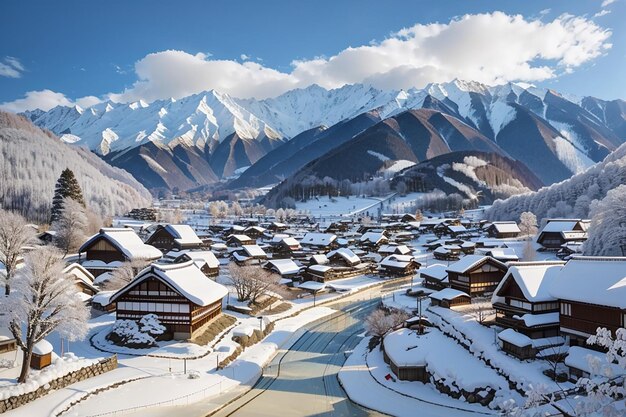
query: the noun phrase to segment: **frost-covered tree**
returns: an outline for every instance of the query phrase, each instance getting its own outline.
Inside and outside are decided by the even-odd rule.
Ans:
[[[232,262],[229,266],[229,280],[235,289],[238,301],[249,301],[253,303],[261,296],[265,295],[271,292],[281,292],[278,285],[280,277],[264,269],[252,266],[240,266]]]
[[[0,261],[5,267],[5,273],[0,275],[5,288],[5,295],[9,294],[13,277],[25,247],[35,242],[36,238],[36,231],[20,214],[0,209]]]
[[[89,221],[85,207],[79,202],[71,198],[67,198],[63,200],[61,209],[57,219],[52,225],[52,229],[56,232],[54,239],[55,245],[67,255],[71,251],[77,250],[87,237],[87,230],[89,226]]]
[[[537,217],[531,212],[523,212],[520,216],[519,223],[519,227],[521,232],[523,236],[534,236],[538,232],[537,225]]]
[[[103,289],[111,291],[113,290],[117,290],[123,287],[135,278],[139,272],[148,266],[150,264],[146,260],[138,258],[133,260],[124,262],[118,267],[114,269],[109,280],[106,281],[103,285]]]
[[[591,224],[589,230],[589,236],[584,245],[584,251],[585,255],[605,256],[622,256],[626,255],[626,185],[620,185],[620,186],[608,192],[605,198],[591,204]]]
[[[89,310],[78,296],[73,279],[63,272],[65,265],[61,253],[55,248],[48,246],[38,248],[25,255],[25,266],[19,272],[14,281],[12,291],[1,304],[0,324],[8,327],[22,350],[23,360],[18,382],[22,383],[27,380],[34,345],[54,331],[69,340],[80,340],[86,335]]]
[[[81,188],[72,170],[66,167],[62,172],[56,183],[54,195],[52,201],[51,217],[50,223],[53,223],[60,218],[65,199],[71,199],[86,207]]]

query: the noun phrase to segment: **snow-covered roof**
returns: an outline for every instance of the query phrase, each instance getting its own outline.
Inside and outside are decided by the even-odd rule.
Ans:
[[[466,232],[467,230],[464,226],[460,225],[449,225],[448,228],[451,232],[458,233]]]
[[[513,248],[497,248],[486,251],[486,255],[490,256],[498,260],[515,261],[520,260],[517,254]]]
[[[319,291],[324,289],[326,285],[325,283],[322,283],[314,281],[307,281],[300,284],[299,284],[298,288],[299,288],[312,291]]]
[[[334,269],[330,266],[324,265],[312,265],[308,267],[308,271],[309,270],[317,272],[325,273],[328,271]]]
[[[292,259],[274,259],[267,262],[271,265],[278,271],[279,274],[284,275],[291,275],[296,274],[300,272],[301,267],[296,264]]]
[[[424,268],[420,268],[419,273],[420,271],[420,276],[425,275],[440,280],[444,280],[448,275],[447,270],[447,266],[443,264],[433,264]]]
[[[229,239],[232,238],[239,241],[247,241],[254,240],[252,239],[246,235],[240,234],[233,234],[229,236]]]
[[[408,367],[411,366],[426,366],[426,360],[424,354],[419,346],[427,344],[428,334],[418,338],[415,332],[409,329],[403,328],[386,335],[383,341],[385,352],[393,361],[398,366]],[[416,354],[416,350],[420,351],[423,354]]]
[[[360,258],[351,250],[347,248],[339,248],[328,253],[327,256],[329,258],[334,257],[332,256],[337,255],[344,259],[348,262],[352,264],[355,264],[360,263]]]
[[[404,255],[407,254],[411,253],[411,249],[407,246],[405,245],[389,244],[387,245],[383,245],[379,248],[378,252],[381,253],[396,253],[396,252]]]
[[[559,299],[626,309],[626,257],[596,257],[574,256],[563,267],[560,272],[553,280],[550,290],[552,296]]]
[[[564,361],[565,365],[593,374],[598,371],[601,375],[606,375],[604,371],[610,369],[611,376],[617,376],[626,374],[626,371],[617,364],[609,362],[605,353],[596,351],[578,346],[574,346],[569,348],[568,355]]]
[[[512,221],[508,222],[493,222],[490,227],[492,227],[499,233],[521,233],[521,231],[518,226],[516,222]]]
[[[511,263],[507,272],[494,291],[492,298],[492,302],[496,302],[500,300],[500,295],[501,290],[506,284],[510,277],[514,280],[522,292],[525,298],[530,302],[543,302],[555,300],[550,291],[553,282],[556,277],[563,268],[564,262],[554,262],[533,262]]]
[[[386,235],[382,232],[366,232],[359,239],[361,243],[368,242],[375,244],[376,244],[382,241],[386,241],[387,239]]]
[[[404,268],[411,262],[414,261],[414,257],[409,255],[390,255],[383,259],[380,263],[381,266],[386,266]]]
[[[458,261],[452,264],[447,268],[448,272],[464,273],[470,270],[482,262],[490,260],[505,269],[506,269],[506,265],[499,261],[489,257],[481,255],[467,255]]]
[[[265,258],[268,256],[265,252],[260,246],[256,245],[243,245],[242,247],[245,252],[251,257],[261,257]]]
[[[542,326],[542,325],[557,324],[559,323],[559,312],[550,312],[552,313],[534,314],[525,314],[520,317],[515,316],[513,317],[523,321],[527,327]]]
[[[333,234],[308,232],[304,235],[300,243],[305,245],[322,246],[326,246],[330,245],[333,241],[337,239],[337,236]]]
[[[281,242],[290,247],[294,246],[299,247],[300,247],[300,242],[298,242],[295,238],[291,237],[285,237],[281,239]]]
[[[76,263],[72,263],[64,268],[63,272],[66,274],[71,275],[91,289],[97,293],[98,289],[94,287],[94,276],[81,265]]]
[[[113,302],[132,287],[151,277],[155,277],[178,292],[181,295],[193,303],[200,306],[206,306],[220,300],[227,295],[228,291],[226,287],[208,278],[194,265],[193,261],[186,261],[188,262],[177,264],[158,264],[154,263],[140,272],[136,278],[118,291],[109,300]]]
[[[112,290],[114,291],[101,291],[96,294],[92,297],[92,303],[99,304],[103,306],[107,306],[110,302],[110,298],[114,295],[116,291]]]
[[[209,268],[218,268],[220,265],[219,261],[213,252],[209,251],[200,251],[182,250],[184,251],[175,252],[179,254],[177,257],[184,255],[187,255],[191,259],[195,261],[199,260],[205,262]]]
[[[460,297],[470,297],[467,293],[454,289],[450,288],[446,288],[431,294],[428,296],[433,299],[440,300],[451,300]]]
[[[312,261],[313,261],[317,264],[321,265],[328,264],[329,262],[329,260],[325,254],[315,254],[310,257]]]
[[[200,240],[191,226],[183,224],[173,225],[174,224],[169,224],[164,227],[174,238],[175,242],[182,245],[202,244],[202,241]]]
[[[498,339],[509,343],[521,348],[531,346],[533,341],[527,336],[518,332],[511,328],[504,330],[498,334]]]
[[[42,340],[36,343],[33,347],[32,353],[38,355],[45,355],[50,353],[53,351],[53,347],[51,343],[44,339],[42,339]]]
[[[79,249],[79,253],[85,251],[87,247],[91,245],[96,239],[104,238],[124,254],[124,256],[131,260],[136,259],[147,259],[152,260],[160,258],[162,254],[160,250],[150,245],[145,244],[135,232],[130,228],[102,228],[98,233],[87,240]]]
[[[577,220],[550,220],[544,227],[541,231],[541,233],[548,232],[558,232],[569,231],[573,230],[578,222]]]

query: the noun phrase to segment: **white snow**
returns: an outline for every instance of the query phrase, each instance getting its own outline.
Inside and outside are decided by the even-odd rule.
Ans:
[[[96,238],[101,237],[107,240],[122,252],[129,260],[138,259],[159,259],[163,254],[156,248],[150,245],[145,244],[131,228],[102,228],[99,233],[93,236],[84,243],[79,250],[79,252],[84,252],[85,248],[91,244]]]

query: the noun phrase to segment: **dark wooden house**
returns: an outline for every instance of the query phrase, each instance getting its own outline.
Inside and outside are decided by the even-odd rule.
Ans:
[[[512,221],[504,221],[500,222],[493,222],[485,229],[490,237],[499,238],[511,238],[519,236],[521,232],[516,222]]]
[[[196,266],[208,277],[215,277],[219,275],[220,262],[212,251],[182,251],[177,253],[173,252],[168,253],[168,255],[173,254],[174,258],[173,263],[184,263],[192,260]]]
[[[473,297],[493,292],[504,276],[507,271],[507,265],[488,256],[472,255],[467,255],[460,260],[450,265],[447,270],[450,287],[457,290],[462,291]]]
[[[581,242],[587,240],[587,230],[591,220],[577,219],[548,219],[545,225],[538,235],[537,242],[545,248],[548,249],[558,250],[563,244],[570,242]]]
[[[188,225],[176,225],[169,224],[165,225],[159,225],[151,236],[147,239],[146,243],[155,247],[165,252],[175,249],[180,250],[200,248],[203,244],[202,240],[198,237],[193,229]]]
[[[414,274],[420,267],[422,265],[416,261],[412,255],[390,255],[380,261],[379,268],[382,273],[389,276],[406,276]]]
[[[521,359],[533,358],[539,350],[563,343],[555,337],[559,335],[559,304],[557,299],[551,295],[550,289],[554,280],[563,267],[564,262],[522,262],[510,264],[508,271],[493,293],[492,304],[496,312],[496,325],[506,329],[511,329],[516,333],[508,332],[499,337],[502,349]]]
[[[223,286],[208,278],[194,265],[193,260],[178,264],[153,264],[141,272],[135,279],[115,293],[109,300],[117,304],[116,317],[119,320],[125,319],[139,321],[145,314],[156,314],[161,322],[176,339],[191,339],[202,326],[221,314],[222,300],[227,294],[228,290]]]
[[[575,256],[568,261],[555,279],[551,289],[552,296],[559,300],[559,321],[560,333],[570,338],[570,344],[584,346],[588,336],[596,333],[596,329],[600,327],[606,328],[614,334],[617,329],[626,326],[626,257],[595,257]]]
[[[255,240],[246,235],[236,234],[235,234],[228,236],[228,237],[226,241],[226,245],[230,247],[239,247],[245,245],[252,245],[257,244]]]
[[[427,288],[439,291],[440,290],[449,287],[447,268],[447,266],[443,264],[432,264],[419,270],[420,276],[423,281],[423,285]]]
[[[148,261],[153,261],[162,257],[162,252],[158,249],[150,245],[145,244],[133,230],[129,228],[101,228],[99,233],[93,236],[79,248],[79,253],[80,263],[90,272],[96,277],[101,274],[113,270],[123,262],[140,259]]]

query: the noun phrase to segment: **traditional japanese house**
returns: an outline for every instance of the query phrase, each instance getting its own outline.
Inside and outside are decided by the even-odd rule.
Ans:
[[[453,237],[457,237],[468,233],[468,231],[465,226],[461,225],[447,225],[445,229],[445,233]]]
[[[277,244],[273,242],[272,247],[275,257],[286,258],[290,258],[297,254],[297,252],[302,251],[302,247],[297,239],[290,237],[283,237],[278,240]]]
[[[179,250],[199,248],[203,246],[203,242],[196,234],[190,225],[176,225],[168,224],[166,225],[159,225],[151,236],[147,239],[146,243],[155,247],[165,252],[175,249]]]
[[[150,245],[145,244],[133,230],[129,228],[102,228],[98,233],[87,240],[79,249],[80,264],[96,277],[102,273],[112,271],[123,262],[140,259],[148,261],[153,261],[162,257],[162,252],[158,249]]]
[[[537,242],[545,248],[548,249],[558,250],[564,243],[577,241],[580,242],[587,240],[587,231],[590,224],[590,220],[580,219],[548,219],[546,224],[538,235]]]
[[[436,248],[433,252],[435,259],[449,261],[457,261],[460,259],[460,255],[462,251],[461,247],[458,245],[443,245]]]
[[[178,264],[154,264],[140,272],[135,279],[112,295],[109,301],[117,304],[116,316],[118,320],[130,320],[139,321],[145,314],[156,314],[161,322],[176,339],[191,339],[201,327],[221,314],[222,300],[227,294],[228,290],[223,286],[208,278],[194,265],[193,260]]]
[[[551,295],[550,290],[555,277],[559,274],[564,264],[563,262],[519,262],[509,264],[508,271],[493,293],[492,304],[496,312],[496,325],[513,331],[500,334],[499,339],[503,350],[521,359],[533,358],[539,350],[562,344],[562,339],[557,337],[559,333],[559,301]]]
[[[333,267],[326,265],[316,265],[318,264],[307,267],[303,273],[303,277],[305,281],[325,282],[333,278]]]
[[[325,233],[340,233],[347,232],[349,229],[350,224],[346,222],[333,222],[325,229]]]
[[[333,234],[323,233],[309,232],[304,235],[300,242],[301,245],[319,250],[330,250],[335,248],[338,246],[336,240],[337,240],[337,236]]]
[[[435,290],[440,290],[449,287],[447,268],[449,268],[443,264],[432,264],[424,268],[420,268],[419,271],[420,276],[423,280],[423,285],[427,288]]]
[[[376,250],[382,245],[388,243],[388,238],[384,232],[365,232],[359,239],[359,245],[362,247],[368,248]]]
[[[584,346],[587,338],[591,335],[596,333],[596,329],[600,327],[610,330],[614,335],[617,329],[626,326],[626,257],[597,257],[575,256],[569,260],[554,279],[550,290],[553,297],[559,300],[559,317],[560,333],[570,339],[570,345]]]
[[[512,221],[504,221],[500,222],[493,222],[485,229],[489,236],[495,238],[511,238],[519,236],[521,232],[516,222]]]
[[[233,234],[228,237],[226,241],[226,245],[230,247],[239,247],[245,245],[252,245],[257,244],[255,240],[246,235],[238,234]]]
[[[517,254],[514,249],[510,248],[494,248],[492,249],[482,249],[480,252],[486,256],[489,256],[495,259],[504,263],[509,262],[516,262],[520,260]]]
[[[422,265],[416,261],[412,255],[389,255],[379,263],[380,271],[386,275],[393,276],[406,276],[414,274],[417,269]]]
[[[338,266],[353,267],[361,263],[360,258],[351,250],[347,248],[340,248],[335,250],[328,253],[327,257],[333,265]]]
[[[378,253],[384,256],[389,255],[395,254],[402,255],[408,255],[412,253],[412,250],[407,246],[394,243],[383,245],[378,249]]]
[[[245,229],[244,229],[243,233],[253,239],[258,239],[262,237],[266,230],[265,228],[258,226],[250,226]]]
[[[267,259],[268,257],[267,253],[259,246],[255,244],[256,245],[245,245],[240,249],[233,252],[232,255],[236,262],[241,263],[259,263],[262,261]]]
[[[487,256],[473,255],[467,255],[460,260],[450,265],[447,269],[450,286],[452,288],[466,293],[473,297],[493,292],[504,276],[507,271],[507,266],[503,263]]]
[[[166,255],[173,257],[173,263],[184,263],[192,260],[196,266],[208,277],[214,277],[219,275],[219,270],[220,264],[215,254],[210,251],[204,250],[202,251],[187,251],[171,252]]]
[[[300,266],[290,259],[272,259],[267,262],[264,266],[264,268],[272,271],[280,275],[284,278],[294,278],[300,276],[301,271],[305,268]]]
[[[94,285],[94,276],[86,269],[78,263],[72,263],[62,270],[65,274],[73,279],[76,287],[77,293],[85,302],[89,302],[94,295],[99,291]]]
[[[272,222],[272,223],[268,225],[267,229],[274,233],[279,232],[281,232],[289,229],[289,227],[287,224],[278,222]]]

